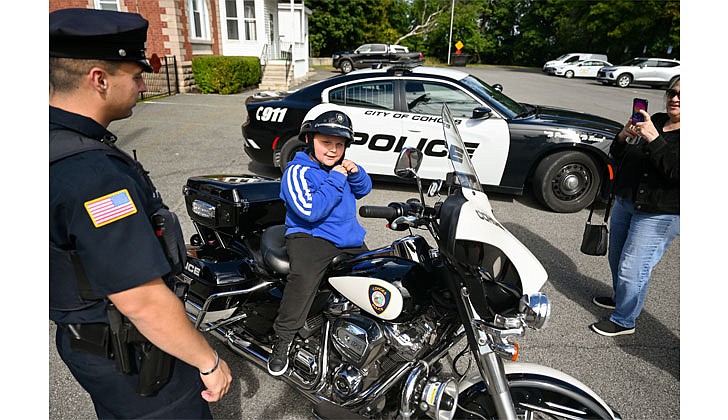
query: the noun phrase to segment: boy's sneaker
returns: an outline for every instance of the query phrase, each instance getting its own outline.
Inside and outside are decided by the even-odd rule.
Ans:
[[[616,324],[608,319],[593,324],[589,327],[596,333],[604,336],[613,336],[633,334],[635,331],[634,327],[630,328],[626,328]]]
[[[615,309],[616,305],[615,301],[610,297],[606,297],[602,296],[603,297],[594,297],[592,301],[595,305],[603,308],[610,309]]]
[[[267,367],[268,372],[273,376],[279,376],[285,373],[288,367],[288,354],[292,344],[292,340],[288,340],[277,338],[272,348],[271,354],[268,360]]]

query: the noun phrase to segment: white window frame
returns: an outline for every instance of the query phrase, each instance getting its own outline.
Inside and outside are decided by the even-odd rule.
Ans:
[[[210,33],[210,18],[206,0],[187,0],[188,9],[188,13],[190,36],[191,40],[200,40],[209,41],[211,40]],[[200,33],[198,35],[197,31],[195,18],[196,14],[199,14]]]
[[[238,12],[238,0],[233,0],[235,16],[231,17],[229,11],[228,6],[230,0],[224,0],[223,2],[225,6],[225,13],[226,35],[228,40],[239,41],[241,32],[240,29],[240,16]],[[237,38],[230,38],[230,32],[229,28],[231,25],[235,25]]]
[[[228,1],[223,1],[225,9],[221,17],[225,19],[226,28],[225,34],[226,40],[233,41],[257,42],[257,20],[255,17],[256,12],[254,0],[234,0],[235,6],[235,12],[236,16],[230,18],[228,11]],[[228,25],[235,25],[237,28],[237,38],[229,38]],[[253,17],[246,17],[246,9],[253,13]]]
[[[121,11],[120,7],[119,0],[94,0],[94,8],[98,10],[104,10]]]
[[[256,17],[255,2],[252,0],[242,0],[242,20],[243,26],[241,31],[243,40],[248,41],[257,41],[257,22]],[[248,4],[252,7],[248,10],[252,10],[253,17],[249,17],[245,16],[246,4]]]

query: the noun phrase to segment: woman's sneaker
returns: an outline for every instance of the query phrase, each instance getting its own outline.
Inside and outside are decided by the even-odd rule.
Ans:
[[[589,327],[596,333],[604,336],[613,336],[633,334],[635,331],[635,327],[629,328],[623,327],[607,319],[593,324]]]
[[[595,305],[603,308],[610,309],[615,309],[616,305],[615,301],[610,297],[594,297],[592,301]]]

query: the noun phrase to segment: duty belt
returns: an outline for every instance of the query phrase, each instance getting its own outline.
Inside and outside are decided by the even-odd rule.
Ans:
[[[157,347],[141,334],[131,322],[123,322],[123,317],[113,304],[109,303],[107,308],[110,324],[102,323],[72,324],[58,324],[59,327],[69,334],[70,344],[71,349],[110,359],[116,361],[116,370],[125,374],[139,374],[137,393],[142,396],[150,396],[154,395],[167,384],[171,377],[174,358]]]

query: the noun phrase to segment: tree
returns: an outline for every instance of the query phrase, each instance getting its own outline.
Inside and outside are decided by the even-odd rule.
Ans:
[[[452,44],[460,41],[465,45],[462,52],[470,54],[470,61],[494,64],[539,66],[545,61],[567,52],[607,53],[611,62],[619,63],[635,56],[644,55],[679,58],[680,46],[680,2],[673,0],[646,0],[642,1],[622,0],[599,1],[593,0],[454,0],[455,12],[452,27]],[[450,38],[450,12],[453,0],[310,0],[305,3],[313,10],[309,21],[312,55],[328,55],[339,50],[352,49],[366,42],[402,43],[412,50],[421,51],[425,56],[447,61]]]
[[[430,32],[434,29],[437,22],[436,18],[444,11],[444,7],[441,8],[431,12],[431,13],[423,8],[422,13],[419,22],[407,33],[396,40],[395,44],[398,44],[405,39],[414,36],[418,36],[426,34]]]
[[[347,1],[331,0],[312,0],[305,3],[313,11],[309,21],[309,27],[311,51],[314,56],[327,56],[337,51],[353,49],[364,43],[394,43],[407,29],[409,22],[407,15],[410,6],[406,0],[351,0]]]

